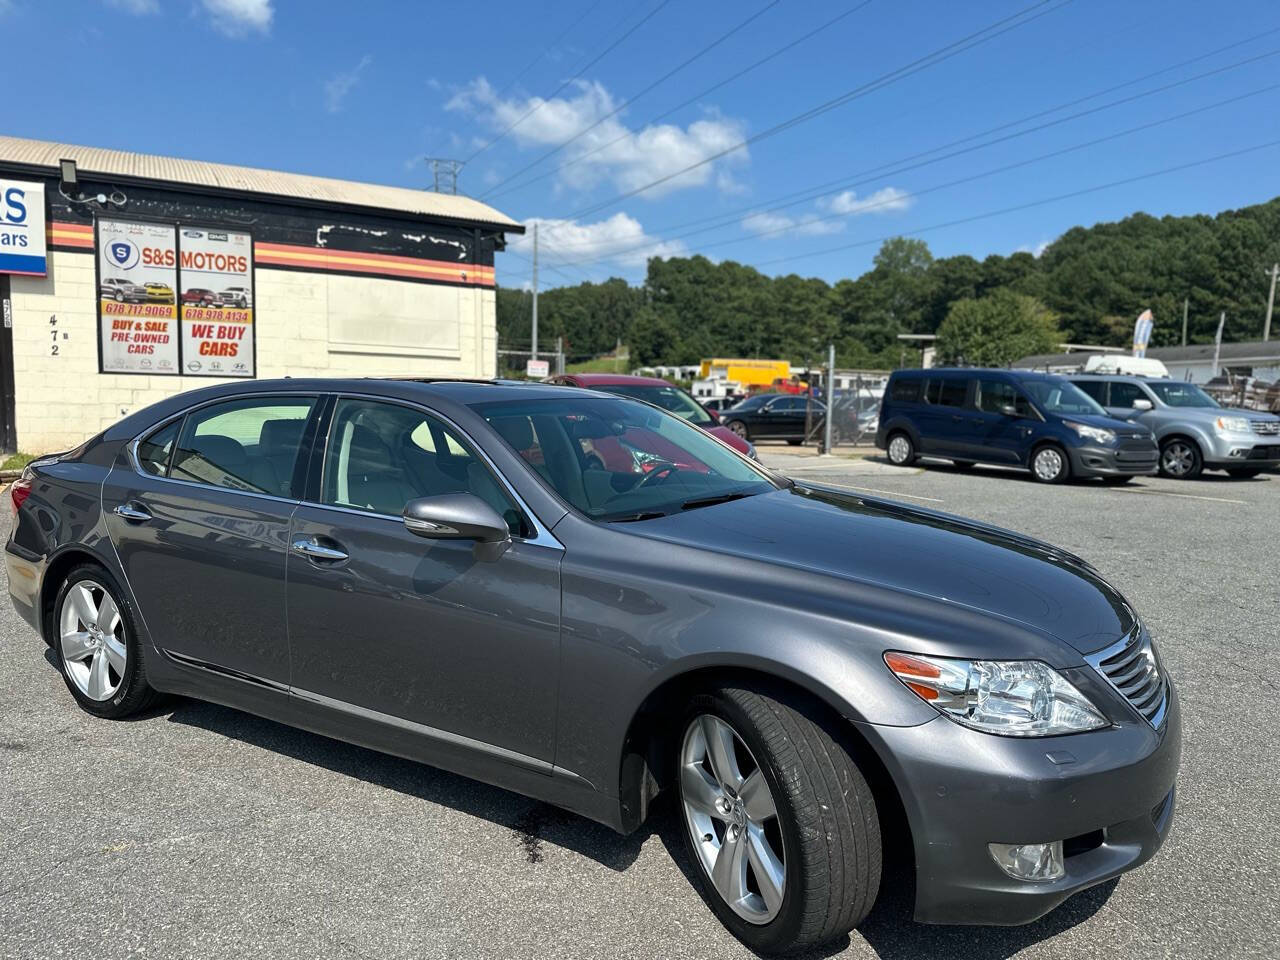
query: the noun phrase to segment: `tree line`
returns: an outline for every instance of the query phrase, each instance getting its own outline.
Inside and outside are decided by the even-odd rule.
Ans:
[[[713,262],[702,256],[650,259],[644,284],[635,287],[619,278],[544,291],[539,298],[540,342],[563,336],[570,356],[587,357],[610,352],[618,342],[629,345],[632,365],[694,363],[711,356],[777,357],[799,362],[820,362],[832,341],[841,367],[891,368],[918,355],[896,339],[900,333],[939,334],[938,350],[944,360],[1000,365],[1028,353],[1054,351],[1060,342],[1127,346],[1137,314],[1150,307],[1157,318],[1151,346],[1181,343],[1183,301],[1188,301],[1188,343],[1212,342],[1221,311],[1227,314],[1224,340],[1260,340],[1268,290],[1264,270],[1280,258],[1280,197],[1269,202],[1219,214],[1156,218],[1140,212],[1118,222],[1071,228],[1037,256],[1024,252],[978,260],[966,255],[935,258],[921,239],[897,237],[884,242],[867,273],[834,283],[794,275],[770,277],[734,261]],[[531,294],[502,286],[497,292],[498,336],[507,342],[530,339]]]

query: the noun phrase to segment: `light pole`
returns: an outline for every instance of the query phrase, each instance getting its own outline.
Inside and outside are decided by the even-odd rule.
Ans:
[[[1264,333],[1263,340],[1268,342],[1270,335],[1275,298],[1277,282],[1277,276],[1280,275],[1280,263],[1275,263],[1269,272],[1271,277],[1270,290],[1267,309],[1264,326]]]

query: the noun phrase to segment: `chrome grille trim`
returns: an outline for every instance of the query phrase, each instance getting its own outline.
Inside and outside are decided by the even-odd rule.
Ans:
[[[1280,422],[1273,421],[1251,420],[1254,432],[1260,435],[1267,435],[1271,436],[1280,435]]]
[[[1143,631],[1140,624],[1135,624],[1133,630],[1118,642],[1104,649],[1085,656],[1085,660],[1106,679],[1109,684],[1154,728],[1159,729],[1163,724],[1167,710],[1169,695],[1168,683],[1161,670],[1150,636]]]

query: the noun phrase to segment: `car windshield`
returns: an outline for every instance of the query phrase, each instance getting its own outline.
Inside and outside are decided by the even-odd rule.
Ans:
[[[1156,394],[1159,399],[1170,407],[1216,408],[1220,405],[1199,387],[1191,383],[1179,382],[1154,382],[1148,381],[1147,386]]]
[[[1073,384],[1061,378],[1047,378],[1043,379],[1023,381],[1022,387],[1043,411],[1058,414],[1092,415],[1107,416],[1106,411],[1092,398]]]
[[[756,394],[743,399],[730,409],[737,410],[746,410],[758,408],[776,397],[774,394]]]
[[[474,405],[476,410],[543,481],[580,512],[597,521],[616,522],[644,520],[769,491],[779,486],[769,475],[702,430],[673,415],[630,399],[584,395],[580,397],[532,398]]]
[[[640,399],[665,409],[698,426],[709,426],[714,424],[714,420],[699,403],[679,388],[669,385],[623,384],[606,384],[596,388],[608,393]]]

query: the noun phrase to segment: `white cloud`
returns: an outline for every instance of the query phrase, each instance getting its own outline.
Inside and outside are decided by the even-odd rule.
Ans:
[[[652,125],[634,130],[623,124],[618,114],[607,118],[575,141],[540,170],[574,160],[579,161],[557,174],[562,185],[584,191],[606,180],[621,190],[634,189],[678,172],[707,157],[733,147],[744,139],[744,129],[739,122],[713,114],[682,127],[669,124]],[[445,105],[445,109],[480,117],[497,135],[518,122],[508,135],[519,147],[544,149],[562,144],[613,111],[617,103],[599,82],[577,81],[573,95],[546,100],[539,97],[501,99],[482,76],[455,93]],[[713,183],[723,189],[737,189],[731,178],[724,177],[724,168],[749,161],[745,147],[716,160],[675,176],[671,180],[645,192],[644,196],[654,198],[675,190]]]
[[[271,0],[202,0],[202,4],[211,17],[214,26],[226,35],[236,37],[255,31],[264,34],[269,32],[274,14]]]
[[[159,0],[106,0],[107,4],[112,7],[133,15],[147,15],[159,13]]]
[[[345,99],[358,82],[362,73],[372,62],[372,56],[365,54],[353,69],[338,73],[324,83],[325,109],[330,113],[337,113],[341,111],[344,105]]]
[[[532,218],[525,222],[526,233],[509,241],[510,248],[526,257],[532,257],[532,226],[538,224],[540,260],[552,266],[583,260],[610,260],[623,267],[642,267],[651,256],[669,257],[683,255],[686,251],[685,245],[677,241],[664,241],[646,234],[641,223],[621,211],[606,219],[592,223],[583,223],[573,220]]]
[[[913,198],[904,191],[893,187],[885,187],[864,199],[859,199],[854,191],[845,191],[831,198],[818,200],[815,205],[819,211],[793,215],[770,210],[746,216],[741,222],[742,228],[748,232],[768,237],[782,235],[814,236],[843,232],[848,217],[902,211],[912,206]]]
[[[819,206],[833,213],[848,215],[877,214],[907,210],[915,201],[907,192],[894,187],[885,187],[875,192],[864,199],[859,199],[854,191],[845,191],[827,200],[820,202]]]
[[[815,214],[811,213],[798,217],[794,217],[775,212],[763,212],[747,216],[742,221],[741,226],[750,233],[772,235],[784,233],[796,235],[820,235],[840,232],[845,227],[842,221],[835,219],[821,219]]]

